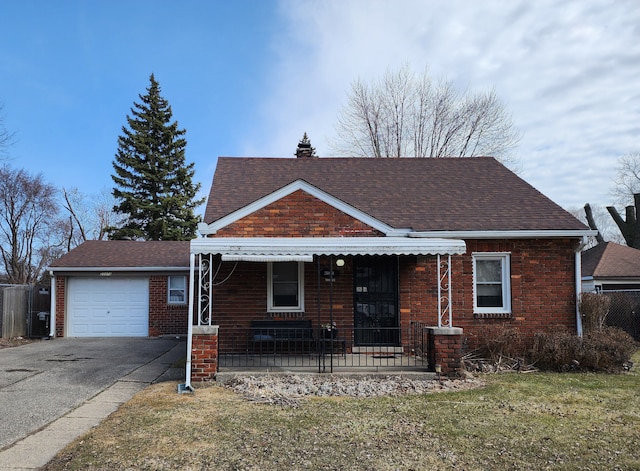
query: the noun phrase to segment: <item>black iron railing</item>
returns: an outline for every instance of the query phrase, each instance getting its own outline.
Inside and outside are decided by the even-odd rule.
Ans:
[[[219,329],[219,365],[220,369],[253,369],[274,371],[295,368],[330,372],[353,368],[386,369],[394,368],[428,370],[426,330],[422,324],[412,323],[410,327],[404,329],[396,328],[351,328],[329,331],[314,329],[311,337],[306,329],[279,329],[276,335],[258,332],[253,329]]]

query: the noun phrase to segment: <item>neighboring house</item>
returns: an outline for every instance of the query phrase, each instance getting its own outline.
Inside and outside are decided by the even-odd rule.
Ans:
[[[582,252],[582,292],[621,290],[640,290],[640,250],[611,242],[604,242]]]
[[[116,240],[112,241],[86,241],[57,260],[49,268],[52,278],[52,310],[51,335],[73,337],[138,336],[155,336],[173,334],[185,334],[187,330],[189,254],[189,242]]]
[[[580,253],[591,230],[493,158],[374,159],[300,157],[296,158],[219,158],[200,233],[205,237],[191,241],[192,269],[199,290],[194,299],[193,362],[190,378],[208,379],[216,369],[197,358],[220,353],[253,351],[250,343],[263,338],[250,328],[269,320],[309,320],[315,328],[334,321],[350,352],[375,352],[375,347],[395,346],[394,352],[412,353],[408,332],[415,325],[433,326],[432,334],[454,337],[453,349],[441,348],[441,352],[459,350],[463,341],[472,349],[503,328],[518,328],[524,335],[551,329],[582,330],[576,300],[580,290]],[[459,356],[451,362],[436,356],[435,362],[451,370]]]

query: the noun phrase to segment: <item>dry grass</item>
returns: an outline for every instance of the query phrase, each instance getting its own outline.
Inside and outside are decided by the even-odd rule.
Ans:
[[[173,382],[147,388],[90,433],[63,451],[48,465],[47,470],[207,470],[319,469],[324,470],[404,470],[419,469],[512,470],[527,469],[623,470],[640,469],[640,375],[635,367],[631,373],[616,375],[593,374],[513,373],[486,376],[487,387],[465,391],[364,399],[346,398],[309,398],[302,400],[296,408],[249,402],[233,392],[216,385],[198,388],[195,395],[177,395]]]
[[[4,348],[8,348],[18,346],[24,345],[33,342],[33,340],[21,337],[17,337],[15,338],[11,338],[7,339],[3,338],[0,338],[0,349]]]

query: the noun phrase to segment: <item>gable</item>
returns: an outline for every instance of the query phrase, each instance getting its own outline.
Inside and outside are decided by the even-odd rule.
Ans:
[[[281,198],[267,202],[256,210],[225,225],[215,232],[217,237],[372,237],[384,235],[381,231],[342,211],[302,189],[297,189]]]
[[[396,231],[384,223],[303,181],[298,180],[263,197],[209,224],[200,224],[199,231],[204,235],[211,234],[249,237],[264,236],[268,237],[289,236],[295,233],[298,237],[307,236],[323,237],[330,236],[356,236],[393,235]]]

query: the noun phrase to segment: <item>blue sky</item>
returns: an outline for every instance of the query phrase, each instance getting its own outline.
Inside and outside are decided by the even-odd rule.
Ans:
[[[610,191],[618,157],[640,149],[640,2],[633,0],[513,0],[509,1],[435,0],[378,1],[374,0],[267,0],[201,1],[97,0],[71,1],[3,0],[0,4],[0,100],[5,128],[17,136],[10,150],[12,165],[43,173],[51,184],[92,194],[112,187],[111,174],[118,136],[138,95],[146,93],[150,73],[154,73],[179,125],[187,130],[187,160],[196,163],[196,178],[208,192],[217,156],[291,156],[302,134],[307,131],[319,155],[329,155],[337,115],[353,80],[374,78],[407,62],[417,73],[428,67],[434,77],[452,78],[459,87],[481,91],[493,89],[503,99],[523,137],[517,152],[525,179],[563,207],[613,203]]]

